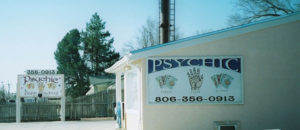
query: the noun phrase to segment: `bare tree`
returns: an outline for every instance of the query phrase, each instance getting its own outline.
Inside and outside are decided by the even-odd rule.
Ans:
[[[273,17],[284,15],[296,12],[296,2],[291,0],[238,0],[236,4],[236,5],[238,12],[230,16],[228,22],[229,25],[232,26],[249,23],[252,22],[263,19]]]
[[[139,30],[139,34],[136,38],[136,42],[139,43],[139,47],[144,47],[142,48],[155,45],[159,44],[159,38],[158,40],[159,36],[158,36],[159,34],[158,29],[159,25],[158,27],[158,22],[155,21],[155,20],[148,18],[145,25],[142,26]]]
[[[159,25],[158,20],[153,20],[155,19],[148,18],[143,26],[139,28],[138,33],[136,37],[133,41],[128,41],[130,42],[125,43],[124,47],[121,52],[122,54],[120,55],[124,55],[124,53],[128,53],[130,51],[147,47],[152,46],[159,44]],[[175,39],[176,40],[180,39],[180,38],[184,35],[177,30],[180,30],[176,26]]]

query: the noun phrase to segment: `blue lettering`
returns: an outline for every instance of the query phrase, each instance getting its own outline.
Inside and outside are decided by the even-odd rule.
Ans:
[[[206,59],[204,60],[205,64],[204,62],[205,66],[212,67],[214,66],[214,62],[213,59]]]
[[[166,59],[165,61],[164,59],[164,64],[165,62],[163,69],[168,69],[172,68],[172,64],[170,59]]]
[[[174,59],[169,58],[167,59],[148,59],[148,72],[149,74],[155,72],[170,69],[185,66],[203,66],[210,67],[221,68],[238,72],[240,73],[241,71],[241,59],[239,58],[210,58],[200,59],[202,58],[196,59],[178,59],[174,58]]]

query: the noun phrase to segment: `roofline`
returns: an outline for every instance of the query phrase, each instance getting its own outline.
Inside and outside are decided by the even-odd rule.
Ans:
[[[257,28],[253,29],[251,29],[248,31],[241,33],[235,35],[238,35],[243,34],[251,31],[255,31],[258,30],[275,26],[290,22],[298,20],[300,20],[300,14],[299,12],[295,12],[297,13],[294,13],[282,16],[276,17],[271,18],[262,20],[247,24],[240,25],[214,31],[193,36],[181,39],[175,41],[167,42],[169,43],[160,44],[136,50],[130,52],[132,55],[143,52],[155,49],[181,43],[184,42],[196,39],[203,38],[218,34],[222,33],[226,33],[226,32],[238,30],[252,28],[250,27],[255,27],[255,25],[261,25],[259,24],[265,25],[270,23],[270,25],[268,26],[261,26]],[[291,17],[294,16],[296,17]],[[230,37],[232,36],[227,36]]]
[[[165,53],[174,49],[179,49],[191,46],[197,44],[204,44],[209,42],[226,38],[232,37],[259,30],[276,26],[283,24],[300,20],[300,13],[298,12],[291,14],[262,20],[247,24],[239,25],[241,26],[236,26],[219,30],[206,33],[189,37],[170,42],[149,47],[132,51],[127,55],[117,62],[112,66],[109,68],[105,69],[105,72],[111,73],[115,73],[118,72],[129,63],[132,61],[143,58],[163,53]]]
[[[124,56],[123,58],[115,63],[110,67],[106,69],[105,68],[105,72],[110,73],[114,73],[118,72],[121,68],[120,66],[125,66],[126,64],[127,63],[128,63],[131,56],[130,52],[129,54]]]

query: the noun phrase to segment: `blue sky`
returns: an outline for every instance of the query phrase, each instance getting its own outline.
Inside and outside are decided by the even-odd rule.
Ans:
[[[69,30],[76,28],[80,30],[84,29],[86,24],[96,11],[106,23],[106,29],[110,31],[115,40],[113,45],[117,51],[121,50],[125,43],[134,40],[139,28],[145,23],[147,18],[154,19],[158,17],[158,0],[75,0],[22,0],[0,0],[0,57],[1,61],[0,68],[0,82],[2,81],[11,83],[11,90],[15,91],[18,74],[24,74],[25,69],[56,69],[56,62],[53,54],[56,49],[58,43]],[[233,0],[176,0],[176,26],[178,26],[181,33],[186,37],[194,35],[198,32],[205,32],[225,28],[228,16],[234,12],[234,7]]]

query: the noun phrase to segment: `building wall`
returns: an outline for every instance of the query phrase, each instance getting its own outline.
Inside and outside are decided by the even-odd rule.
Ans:
[[[133,68],[133,66],[130,70],[126,71],[124,81],[125,87],[124,85],[125,93],[125,110],[126,124],[126,128],[129,130],[137,130],[139,129],[141,124],[140,123],[141,117],[140,113],[141,105],[141,94],[139,93],[140,91],[140,70],[137,68]]]
[[[243,56],[244,104],[233,105],[229,104],[225,105],[219,104],[164,104],[151,105],[147,104],[146,79],[146,60],[143,61],[142,76],[143,81],[142,86],[143,113],[142,117],[144,130],[194,130],[198,129],[205,130],[214,130],[214,121],[240,121],[241,130],[256,130],[269,129],[296,130],[300,129],[299,120],[300,122],[300,87],[299,83],[300,65],[300,21],[291,23],[285,24],[278,26],[245,34],[230,38],[203,44],[200,44],[179,50],[175,50],[158,56],[230,56],[234,55]]]

